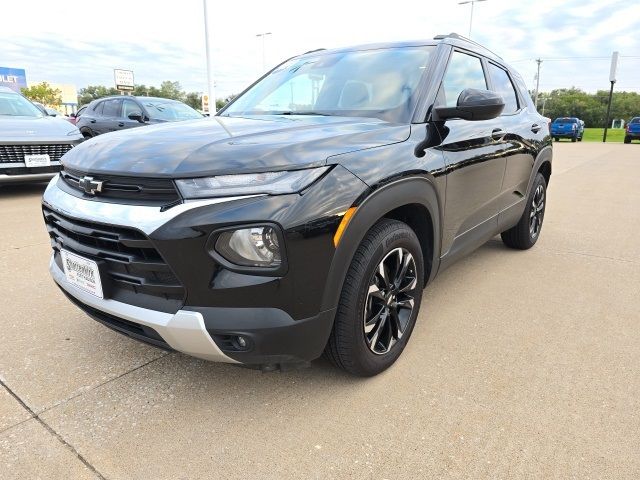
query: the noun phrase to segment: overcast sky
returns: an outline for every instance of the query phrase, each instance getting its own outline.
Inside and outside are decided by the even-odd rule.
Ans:
[[[135,0],[83,1],[11,0],[3,3],[0,27],[0,67],[26,68],[28,82],[74,83],[78,88],[91,84],[113,85],[113,67],[134,70],[136,83],[157,85],[164,80],[178,80],[187,91],[206,90],[206,75],[202,0],[159,1]],[[455,32],[468,35],[470,5],[458,5],[459,0],[385,1],[287,0],[283,1],[209,0],[209,13],[215,28],[210,39],[214,60],[217,96],[239,92],[262,72],[262,44],[256,33],[271,32],[265,43],[266,65],[272,66],[286,58],[312,49],[337,47],[371,42],[431,38],[437,34]],[[472,37],[497,53],[520,71],[530,88],[534,87],[535,58],[543,58],[540,90],[574,86],[590,91],[607,88],[611,52],[618,49],[621,56],[616,90],[640,91],[640,0],[555,0],[488,0],[475,5]]]

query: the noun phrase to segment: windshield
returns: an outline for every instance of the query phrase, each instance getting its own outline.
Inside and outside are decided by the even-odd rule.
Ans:
[[[147,111],[152,119],[155,119],[169,121],[179,121],[200,118],[204,118],[198,112],[187,105],[180,102],[150,102],[152,101],[143,103]]]
[[[640,123],[640,117],[636,117],[634,118],[629,122],[632,124],[636,124]]]
[[[15,116],[38,117],[43,117],[44,115],[37,107],[20,95],[15,93],[8,93],[0,92],[0,115],[5,116]]]
[[[558,118],[553,122],[556,123],[577,123],[576,119],[574,118],[568,118],[564,117],[566,118]]]
[[[288,61],[278,67],[231,104],[220,115],[231,116],[294,114],[307,114],[375,117],[394,122],[410,122],[415,104],[419,83],[434,46],[421,46],[345,52],[298,57]]]

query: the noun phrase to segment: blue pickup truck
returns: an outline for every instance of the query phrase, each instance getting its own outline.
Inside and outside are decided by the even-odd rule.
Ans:
[[[561,117],[555,119],[551,125],[551,135],[555,141],[559,141],[560,138],[570,138],[572,142],[582,141],[584,130],[584,122],[575,117]]]
[[[632,140],[640,140],[640,117],[635,117],[626,125],[625,132],[624,143],[631,143]]]

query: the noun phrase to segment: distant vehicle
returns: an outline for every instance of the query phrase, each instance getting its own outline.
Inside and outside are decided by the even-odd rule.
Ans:
[[[75,113],[71,113],[67,118],[68,121],[74,125],[76,125],[79,117],[86,111],[87,107],[87,105],[86,105],[82,107]]]
[[[48,116],[58,117],[65,118],[65,115],[59,111],[56,110],[52,108],[46,106],[39,102],[35,102],[31,101],[36,107]]]
[[[635,117],[626,125],[625,132],[624,143],[628,144],[633,140],[640,140],[640,117]]]
[[[46,115],[31,102],[21,95],[6,87],[0,87],[0,184],[30,181],[42,181],[52,178],[61,168],[60,157],[82,141],[82,136],[76,127],[61,119]]]
[[[551,126],[551,135],[555,141],[559,141],[560,138],[570,138],[572,142],[582,141],[584,130],[584,122],[576,117],[561,117],[554,120]]]
[[[85,138],[93,137],[105,133],[154,124],[203,118],[202,114],[181,102],[169,99],[152,97],[116,96],[118,97],[107,97],[92,101],[77,119],[76,124]]]

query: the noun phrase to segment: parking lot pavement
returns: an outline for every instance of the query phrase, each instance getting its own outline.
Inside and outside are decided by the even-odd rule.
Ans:
[[[49,278],[47,268],[50,249],[38,207],[43,186],[0,188],[0,346],[0,478],[362,478],[638,478],[640,474],[640,229],[640,150],[633,145],[555,144],[554,168],[541,240],[527,252],[505,250],[498,237],[440,275],[425,292],[422,311],[407,350],[390,370],[372,379],[351,378],[319,360],[306,370],[267,374],[227,365],[213,364],[144,346],[98,325],[66,301]]]

